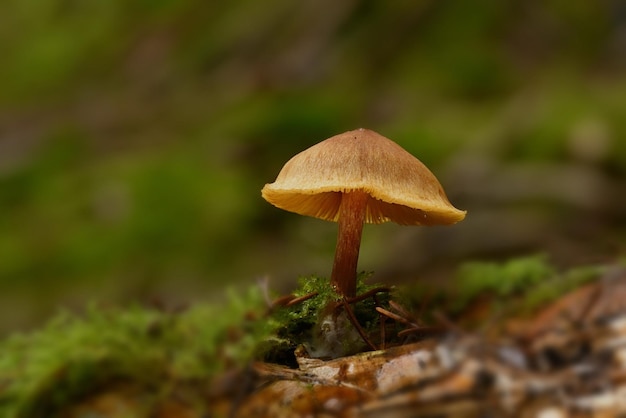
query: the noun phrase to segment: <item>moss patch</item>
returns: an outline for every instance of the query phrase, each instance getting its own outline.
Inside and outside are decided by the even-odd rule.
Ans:
[[[10,417],[51,417],[65,406],[113,382],[127,381],[144,388],[151,388],[154,393],[162,390],[165,382],[180,382],[209,379],[220,371],[240,366],[253,357],[259,340],[263,340],[274,331],[270,322],[260,320],[263,309],[262,299],[256,290],[243,295],[232,296],[230,302],[224,306],[199,305],[179,313],[171,313],[140,307],[123,310],[105,310],[94,307],[81,316],[65,313],[58,316],[40,331],[25,335],[15,335],[0,343],[0,411]]]

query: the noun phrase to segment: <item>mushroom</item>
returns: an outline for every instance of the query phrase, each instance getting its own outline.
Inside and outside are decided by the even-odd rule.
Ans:
[[[347,298],[353,298],[356,294],[356,274],[363,224],[392,221],[402,225],[449,225],[463,220],[466,212],[452,206],[439,182],[426,166],[396,143],[373,131],[361,128],[334,136],[311,147],[291,158],[284,166],[273,183],[265,185],[262,191],[263,198],[276,207],[289,211],[330,221],[338,222],[338,236],[331,278],[331,284],[339,294]]]

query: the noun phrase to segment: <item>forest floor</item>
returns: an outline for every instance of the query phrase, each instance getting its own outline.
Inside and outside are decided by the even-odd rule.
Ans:
[[[174,313],[144,306],[117,312],[95,307],[81,314],[65,313],[37,332],[12,336],[0,343],[3,354],[0,364],[0,409],[5,417],[160,417],[272,417],[327,416],[357,417],[496,416],[605,417],[626,415],[626,268],[621,260],[610,265],[581,266],[564,272],[555,270],[543,257],[529,257],[502,263],[473,263],[461,267],[453,284],[394,289],[361,284],[359,301],[343,302],[322,289],[328,283],[318,278],[302,278],[300,290],[281,298],[271,297],[261,285],[245,295],[233,295],[225,306],[193,306]]]

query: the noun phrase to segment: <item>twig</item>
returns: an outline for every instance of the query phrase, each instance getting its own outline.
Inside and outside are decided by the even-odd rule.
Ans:
[[[377,348],[366,335],[363,329],[358,322],[352,310],[348,301],[344,299],[341,303],[345,310],[351,322],[355,327],[357,331],[366,344],[373,350],[377,350]]]
[[[307,294],[293,299],[288,302],[285,306],[288,307],[301,303],[314,297],[318,295],[318,292],[314,292]]]

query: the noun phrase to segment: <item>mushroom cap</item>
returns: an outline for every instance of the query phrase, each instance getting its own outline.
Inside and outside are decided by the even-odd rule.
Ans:
[[[375,132],[365,129],[359,129],[334,136],[311,147],[294,156],[283,167],[274,183],[266,184],[262,190],[262,197],[273,205],[285,210],[330,221],[338,221],[342,193],[359,190],[369,194],[366,208],[365,223],[380,223],[391,221],[404,225],[442,225],[453,224],[463,219],[466,212],[452,206],[439,182],[426,166],[396,143]]]

